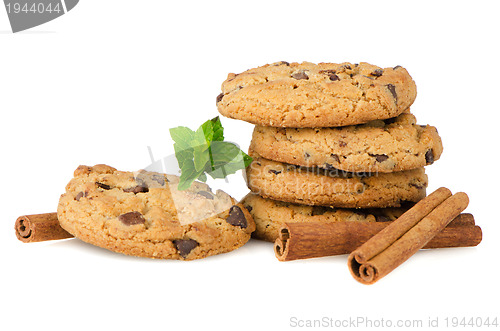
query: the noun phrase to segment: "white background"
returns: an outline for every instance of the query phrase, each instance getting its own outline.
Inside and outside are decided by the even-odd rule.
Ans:
[[[72,11],[58,19],[22,33],[12,34],[4,8],[0,7],[1,206],[0,327],[5,330],[110,330],[249,329],[284,330],[290,328],[290,319],[345,319],[363,317],[375,320],[422,319],[425,327],[429,318],[439,317],[439,326],[445,327],[445,317],[500,317],[498,269],[499,234],[498,189],[499,52],[498,37],[500,30],[497,1],[424,1],[414,2],[382,1],[175,1],[82,0]],[[182,124],[194,128],[217,114],[215,99],[227,74],[281,60],[321,62],[369,62],[383,67],[399,65],[406,67],[418,85],[418,96],[412,110],[420,123],[437,126],[445,147],[443,157],[427,169],[430,182],[428,193],[441,186],[468,193],[471,201],[467,211],[473,213],[485,236],[477,248],[422,251],[372,287],[359,284],[349,275],[345,256],[281,263],[274,256],[272,244],[253,240],[237,251],[193,262],[152,260],[123,256],[73,240],[24,245],[15,238],[13,226],[18,215],[55,211],[59,196],[79,164],[107,163],[122,170],[137,170],[149,164],[148,145],[158,157],[169,155],[173,150],[168,129]],[[223,118],[227,138],[247,149],[253,125]],[[240,183],[228,186],[228,193],[241,198],[248,190]]]

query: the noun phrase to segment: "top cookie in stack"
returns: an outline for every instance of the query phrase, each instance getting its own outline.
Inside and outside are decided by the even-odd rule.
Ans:
[[[247,170],[248,187],[255,193],[261,196],[244,199],[249,201],[248,207],[252,209],[256,203],[264,205],[267,198],[288,203],[333,208],[375,208],[398,207],[405,201],[416,202],[424,197],[428,180],[423,167],[432,163],[439,158],[442,152],[441,140],[435,127],[417,125],[415,117],[408,111],[416,96],[416,85],[406,70],[400,66],[385,69],[366,63],[355,64],[347,63],[297,63],[279,62],[248,70],[239,74],[229,74],[227,79],[222,85],[222,92],[217,98],[217,106],[222,115],[256,124],[249,152],[254,160]],[[257,231],[259,233],[259,216],[256,214]],[[309,216],[315,217],[315,212]]]
[[[263,126],[303,128],[301,127],[334,127],[366,123],[373,120],[396,117],[410,107],[416,97],[416,85],[406,70],[400,66],[383,69],[367,63],[354,64],[348,63],[337,64],[331,63],[291,63],[283,62],[266,65],[237,74],[229,74],[227,79],[222,85],[222,92],[217,98],[217,106],[222,115]]]

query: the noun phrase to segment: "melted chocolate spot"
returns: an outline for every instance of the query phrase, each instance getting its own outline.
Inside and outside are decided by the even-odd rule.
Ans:
[[[186,258],[189,253],[195,248],[199,245],[198,242],[192,239],[176,239],[178,240],[173,240],[173,244],[175,245],[178,252],[181,257]]]
[[[233,205],[230,210],[228,218],[226,220],[227,223],[234,226],[238,226],[241,228],[246,228],[248,224],[245,215],[239,206]]]
[[[378,69],[374,70],[371,74],[372,76],[379,77],[383,75],[383,70],[381,69]]]
[[[304,72],[298,72],[294,74],[292,74],[292,76],[293,78],[299,80],[303,79],[308,80],[309,78],[309,76]]]
[[[290,66],[290,63],[285,61],[281,61],[277,63],[276,62],[275,66],[283,65]]]
[[[87,192],[80,192],[75,196],[75,200],[79,201],[82,197],[86,197],[87,196]]]
[[[124,192],[129,193],[135,193],[133,194],[141,193],[145,193],[149,192],[149,188],[147,186],[143,185],[137,185],[134,187],[123,189]]]
[[[433,162],[434,164],[434,154],[432,149],[430,150],[428,150],[425,155],[426,163],[428,165],[432,164]]]
[[[410,183],[410,186],[412,186],[420,190],[421,189],[425,188],[426,187],[422,184],[416,183]]]
[[[375,157],[376,161],[380,163],[386,161],[389,157],[387,155],[379,154],[369,154],[370,156]]]
[[[156,175],[152,175],[152,180],[156,181],[159,185],[164,186],[165,184],[165,177],[163,175],[159,175],[155,174]]]
[[[388,89],[391,93],[396,102],[397,102],[397,98],[398,99],[395,86],[391,84],[388,84],[386,85]]]
[[[97,182],[96,181],[96,185],[100,188],[104,189],[105,190],[110,190],[111,188],[112,187],[108,185],[103,183]]]
[[[197,194],[211,200],[214,200],[214,198],[213,194],[207,191],[201,191],[197,192]]]
[[[224,97],[224,93],[220,93],[217,97],[216,99],[216,103],[219,103],[222,99]]]
[[[129,212],[118,216],[118,220],[123,223],[123,224],[128,226],[140,224],[144,224],[145,220],[143,216],[140,212],[136,211],[132,212]]]
[[[321,74],[326,74],[328,75],[330,80],[332,81],[336,81],[340,80],[338,76],[336,75],[336,71],[334,70],[322,70],[318,72]]]
[[[338,81],[341,79],[335,74],[333,74],[329,76],[330,80],[333,81]]]
[[[273,170],[275,169],[271,169],[267,172],[272,173],[276,175],[280,174],[281,172],[282,171]]]

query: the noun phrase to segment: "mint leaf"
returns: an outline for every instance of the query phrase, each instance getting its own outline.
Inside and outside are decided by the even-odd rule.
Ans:
[[[207,174],[214,178],[224,178],[248,166],[252,160],[247,154],[240,150],[238,146],[232,143],[224,141],[224,131],[219,116],[205,122],[195,131],[185,127],[176,127],[169,130],[174,143],[175,154],[181,171],[180,181],[178,187],[179,190],[184,190],[190,187],[193,182],[198,179],[204,182],[207,180]]]
[[[175,128],[171,128],[169,131],[171,136],[174,141],[180,148],[187,149],[191,146],[191,142],[193,139],[195,133],[190,129],[186,127],[180,126]]]
[[[183,166],[182,171],[179,182],[178,187],[179,190],[184,190],[189,188],[193,182],[203,174],[203,170],[197,172],[194,166],[194,162],[191,160],[184,163],[184,168]]]
[[[213,142],[210,150],[211,154],[211,170],[207,173],[213,178],[224,178],[228,175],[236,173],[238,170],[246,168],[250,164],[252,160],[249,156],[239,149],[239,147],[232,143],[226,142]]]
[[[218,116],[211,120],[213,128],[213,132],[214,132],[212,141],[222,141],[224,140],[223,129],[221,122]]]
[[[208,147],[204,146],[197,146],[194,150],[193,156],[193,160],[196,171],[204,170],[207,163],[210,163],[210,156]]]

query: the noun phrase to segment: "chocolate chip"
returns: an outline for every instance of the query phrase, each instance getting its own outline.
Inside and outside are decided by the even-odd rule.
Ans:
[[[97,182],[96,181],[96,185],[100,188],[104,189],[105,190],[110,190],[111,188],[112,187],[108,185],[103,183]]]
[[[418,183],[410,183],[410,186],[412,186],[420,190],[426,187],[422,184]]]
[[[340,159],[338,155],[336,154],[331,154],[330,156],[338,163],[340,163]]]
[[[175,245],[178,252],[183,258],[186,258],[189,253],[195,248],[199,245],[198,242],[192,239],[176,239],[178,240],[173,240],[173,244]]]
[[[285,61],[281,61],[277,63],[276,62],[275,66],[283,65],[290,66],[290,63]]]
[[[293,78],[299,80],[303,79],[308,80],[309,78],[307,74],[305,72],[301,71],[302,72],[298,72],[294,74],[292,74],[292,76]]]
[[[334,70],[322,70],[318,72],[321,74],[326,74],[328,75],[330,80],[333,81],[337,81],[341,79],[336,75],[336,71]]]
[[[311,216],[323,215],[329,210],[325,207],[321,206],[313,206],[311,214]]]
[[[133,194],[141,193],[145,193],[149,192],[149,188],[147,186],[143,185],[137,185],[134,187],[123,189],[124,192],[129,193],[135,193]]]
[[[389,157],[387,155],[381,154],[369,154],[370,156],[375,157],[376,161],[381,163],[382,162],[386,161]]]
[[[377,215],[376,218],[376,222],[390,222],[391,220],[388,216],[382,215]]]
[[[75,200],[79,201],[82,197],[86,197],[87,196],[87,192],[80,192],[75,196]]]
[[[227,223],[234,226],[238,226],[242,228],[246,228],[248,224],[245,215],[239,206],[233,205],[230,210],[228,218],[226,220]]]
[[[339,141],[339,145],[340,147],[344,147],[347,146],[347,143],[343,141]]]
[[[123,224],[128,226],[140,224],[144,224],[145,220],[143,216],[140,212],[136,211],[132,212],[129,212],[118,216],[118,220],[123,223]]]
[[[267,172],[272,173],[276,175],[280,174],[281,172],[282,171],[273,170],[275,169],[271,169]]]
[[[381,69],[378,69],[374,70],[371,74],[372,76],[379,77],[383,75],[383,70]]]
[[[159,185],[164,186],[165,184],[165,177],[163,175],[159,175],[155,174],[156,175],[152,175],[152,180],[156,181]]]
[[[304,154],[304,158],[306,159],[310,158],[310,154],[306,152]]]
[[[426,163],[428,165],[432,164],[433,162],[434,164],[434,154],[432,149],[430,150],[428,150],[425,155]]]
[[[254,209],[253,208],[252,206],[245,206],[248,211],[250,212]]]
[[[388,89],[391,93],[396,102],[397,102],[397,98],[398,99],[395,86],[391,84],[388,84],[386,85]]]
[[[220,93],[217,97],[216,99],[216,103],[220,102],[222,99],[224,95],[224,93]]]
[[[201,191],[197,192],[197,194],[211,200],[214,200],[214,198],[213,194],[207,191]]]
[[[396,70],[402,67],[400,65],[396,65],[398,66],[393,67],[393,70]]]
[[[337,81],[341,79],[335,74],[331,75],[329,77],[331,81]]]
[[[348,70],[352,70],[351,66],[349,65],[343,65],[342,64],[341,69]]]

